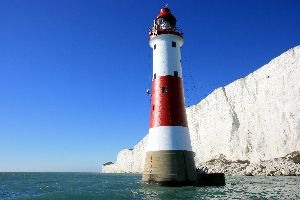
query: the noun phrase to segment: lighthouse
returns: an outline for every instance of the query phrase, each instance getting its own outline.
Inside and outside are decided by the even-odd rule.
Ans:
[[[153,22],[153,26],[149,32],[149,44],[153,51],[153,72],[152,81],[150,123],[144,168],[143,173],[142,181],[148,183],[158,183],[162,185],[174,186],[193,185],[197,182],[197,176],[194,159],[194,154],[192,150],[186,114],[184,94],[182,74],[181,55],[181,48],[183,44],[183,34],[176,26],[176,19],[168,7],[164,7]]]

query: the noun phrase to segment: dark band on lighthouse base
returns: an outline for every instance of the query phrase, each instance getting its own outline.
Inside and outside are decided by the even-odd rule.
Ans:
[[[161,185],[168,186],[176,186],[191,185],[195,185],[197,180],[197,176],[194,159],[194,154],[192,151],[180,150],[162,150],[160,151],[150,151],[146,153],[145,165],[143,174],[142,181],[146,183],[157,183]]]

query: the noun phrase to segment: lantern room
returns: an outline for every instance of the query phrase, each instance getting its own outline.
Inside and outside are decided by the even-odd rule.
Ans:
[[[179,36],[182,37],[183,33],[180,32],[176,26],[176,23],[177,21],[174,15],[173,16],[169,8],[167,6],[163,8],[162,8],[156,18],[153,22],[153,26],[150,30],[149,32],[150,38],[157,35],[164,34],[174,34]]]

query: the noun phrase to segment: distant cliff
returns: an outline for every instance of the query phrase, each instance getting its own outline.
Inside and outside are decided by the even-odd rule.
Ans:
[[[187,108],[187,114],[193,151],[195,152],[196,167],[207,161],[218,158],[222,155],[227,159],[232,161],[241,160],[246,160],[252,163],[257,163],[263,160],[270,160],[275,158],[282,157],[292,152],[300,150],[300,45],[289,50],[272,60],[267,64],[245,77],[237,80],[226,86],[215,90],[198,104]],[[136,145],[133,150],[126,149],[119,152],[116,163],[108,165],[102,166],[102,172],[106,173],[113,172],[129,172],[138,173],[142,172],[144,163],[145,149],[147,142],[147,136]]]

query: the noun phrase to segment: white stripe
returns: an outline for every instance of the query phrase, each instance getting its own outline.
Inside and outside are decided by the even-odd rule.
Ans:
[[[178,76],[182,78],[182,69],[180,59],[181,61],[181,55],[180,48],[183,44],[183,39],[180,37],[176,35],[170,34],[164,34],[156,36],[150,40],[150,45],[153,49],[153,75],[156,74],[156,77],[169,75],[174,76],[174,71],[178,71]],[[176,42],[176,47],[172,47],[172,41]],[[156,47],[156,49],[154,49],[154,44]]]
[[[156,127],[149,129],[148,142],[146,152],[150,151],[169,150],[183,150],[192,151],[190,137],[188,128],[180,126],[159,126],[161,127]]]

